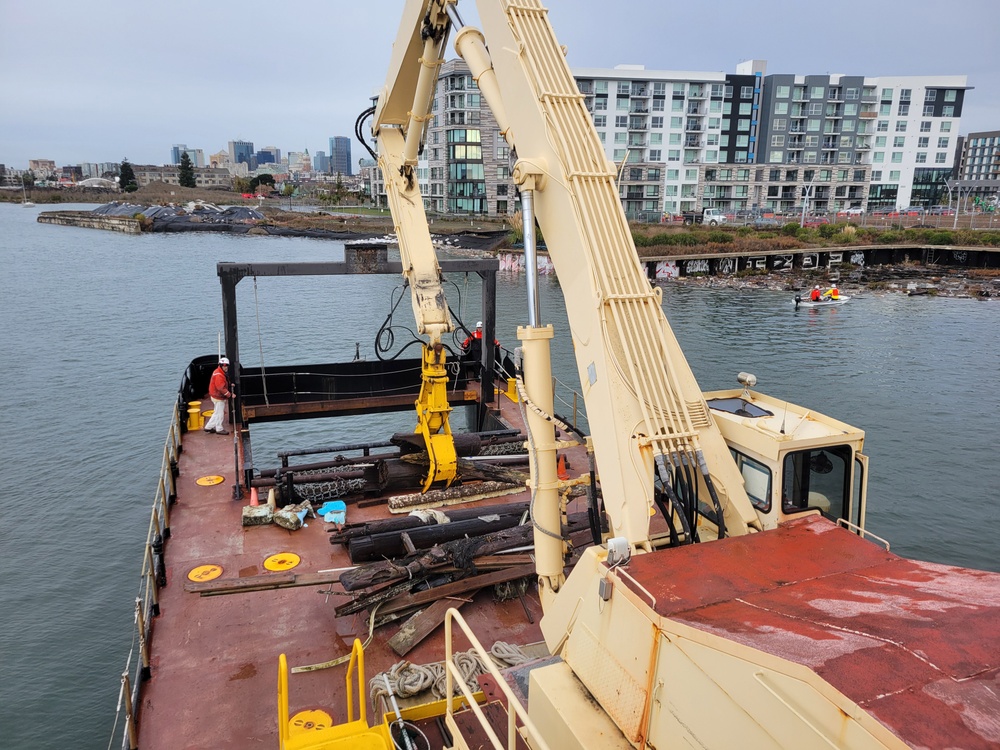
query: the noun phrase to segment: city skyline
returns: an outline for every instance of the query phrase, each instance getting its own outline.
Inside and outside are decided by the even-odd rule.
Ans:
[[[171,146],[180,142],[212,154],[238,138],[291,150],[325,151],[330,135],[354,133],[354,121],[382,86],[403,3],[377,0],[362,5],[326,4],[303,0],[281,7],[290,19],[310,19],[309,39],[284,39],[260,22],[275,15],[275,7],[252,0],[201,5],[185,0],[170,6],[186,36],[150,34],[148,13],[141,7],[115,0],[101,6],[101,12],[63,0],[41,0],[30,5],[0,0],[0,83],[5,105],[0,112],[0,162],[13,169],[25,169],[29,159],[51,159],[59,165],[128,160],[140,164],[169,164]],[[636,0],[621,0],[608,15],[607,5],[593,0],[551,0],[549,17],[573,68],[639,64],[650,70],[702,70],[730,72],[744,59],[768,59],[768,72],[796,74],[895,75],[967,75],[970,87],[960,134],[1000,128],[1000,54],[995,43],[997,25],[992,7],[982,0],[971,0],[958,15],[923,0],[905,5],[850,0],[837,6],[837,13],[780,0],[748,14],[746,5],[722,0],[698,23],[689,20],[684,8]],[[474,4],[459,6],[467,23],[478,25]],[[368,152],[351,136],[354,165]]]

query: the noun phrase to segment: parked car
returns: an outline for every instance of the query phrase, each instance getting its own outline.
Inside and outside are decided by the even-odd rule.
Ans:
[[[894,207],[881,207],[872,211],[872,216],[894,216],[898,215],[898,209]]]
[[[924,212],[924,208],[920,206],[910,206],[900,209],[899,214],[905,216],[921,216]]]
[[[859,206],[853,206],[855,207],[846,208],[838,211],[837,216],[859,216],[865,213],[864,209]]]
[[[771,217],[758,217],[753,220],[752,225],[753,226],[758,229],[772,229],[779,228],[783,225],[778,219]]]
[[[823,216],[808,216],[803,223],[802,226],[812,228],[818,227],[824,224],[828,224],[830,223],[829,219]]]
[[[935,215],[952,216],[955,214],[955,210],[951,207],[940,205],[936,205],[930,207],[927,212],[931,215]]]

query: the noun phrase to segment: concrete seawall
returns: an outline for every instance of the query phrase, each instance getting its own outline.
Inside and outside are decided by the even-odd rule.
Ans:
[[[39,214],[37,221],[40,223],[91,228],[114,231],[132,234],[139,234],[142,230],[140,221],[136,218],[120,216],[96,215],[89,211],[52,211]]]

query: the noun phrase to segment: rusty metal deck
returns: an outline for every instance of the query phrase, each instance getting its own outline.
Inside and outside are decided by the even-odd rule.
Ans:
[[[654,597],[656,613],[809,668],[866,710],[910,746],[925,748],[997,748],[1000,738],[1000,574],[903,559],[815,515],[767,532],[635,557],[629,565],[628,574]],[[622,582],[640,593],[626,575]]]
[[[321,663],[350,653],[354,638],[368,638],[368,612],[336,618],[333,608],[346,600],[341,586],[310,586],[205,597],[184,590],[188,572],[200,565],[222,565],[222,578],[243,578],[267,573],[262,562],[275,553],[294,552],[302,558],[294,573],[308,573],[351,566],[345,547],[330,545],[324,521],[310,518],[307,527],[291,532],[274,525],[247,527],[241,525],[242,502],[233,502],[234,438],[194,431],[184,435],[177,482],[177,503],[171,508],[170,537],[164,550],[168,585],[160,591],[161,614],[152,621],[151,678],[142,687],[139,714],[139,747],[150,749],[277,747],[277,671],[279,654],[286,653],[290,667]],[[494,603],[490,588],[483,591],[461,611],[486,647],[498,640],[516,644],[538,643],[541,609],[533,586],[524,599],[534,621],[530,624],[520,601]],[[290,676],[290,713],[320,707],[338,720],[345,718],[344,666]],[[368,679],[401,660],[386,643],[399,630],[399,622],[378,628],[365,654]],[[415,664],[444,660],[444,644],[441,628],[405,656]],[[348,523],[389,516],[384,506],[361,508],[348,504]],[[501,395],[501,414],[515,426],[520,424],[517,406]],[[197,478],[220,474],[226,480],[214,486],[199,486]],[[525,492],[501,498],[490,498],[490,503],[525,501]],[[587,464],[581,447],[572,462],[582,470]],[[463,638],[456,638],[456,650],[470,648]]]

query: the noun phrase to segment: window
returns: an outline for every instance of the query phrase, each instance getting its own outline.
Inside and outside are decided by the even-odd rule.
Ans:
[[[721,100],[713,100],[709,102],[709,106],[708,110],[710,114],[720,114],[723,110],[723,106],[724,102]]]
[[[628,124],[628,116],[627,115],[623,116],[615,116],[615,128],[627,128]]]
[[[767,466],[733,449],[730,449],[743,479],[746,492],[754,507],[764,513],[770,512],[771,508],[772,476]]]
[[[780,147],[784,146],[785,135],[772,135],[771,144],[772,147]]]
[[[852,136],[841,136],[839,146],[841,148],[851,148],[853,145],[853,140],[854,140]]]
[[[666,90],[666,82],[653,82],[653,96],[665,96]]]
[[[787,115],[789,110],[789,102],[776,102],[774,106],[774,114]]]
[[[920,132],[931,132],[931,121],[921,121],[920,126]]]
[[[669,181],[675,181],[679,179],[679,170],[675,169],[667,169],[666,172],[666,179]]]
[[[750,119],[739,119],[737,125],[737,130],[742,131],[750,131]]]
[[[946,153],[937,153],[935,156],[935,163],[940,164],[946,163],[947,155]]]
[[[744,102],[739,104],[739,115],[748,115],[752,114],[752,104],[748,102]]]
[[[741,86],[741,99],[748,99],[752,98],[754,93],[753,86]]]
[[[943,149],[948,148],[949,144],[949,137],[939,137],[938,140],[937,147]]]
[[[944,101],[949,102],[955,102],[957,99],[957,90],[946,90],[944,94]]]
[[[775,98],[789,98],[790,94],[790,86],[786,85],[779,85],[775,87]]]
[[[900,103],[898,106],[898,116],[908,116],[909,112],[909,104]]]
[[[846,88],[846,100],[857,100],[859,97],[859,88]]]
[[[940,132],[950,132],[952,123],[949,121],[942,121],[940,124]]]
[[[918,148],[929,148],[929,137],[918,137]]]
[[[819,146],[819,135],[807,135],[805,138],[805,144],[807,147],[814,148]]]
[[[613,154],[613,159],[617,162],[622,161],[625,157],[625,153],[626,149],[614,149]]]
[[[905,145],[905,136],[895,136],[894,139],[893,148],[903,148]]]
[[[873,152],[872,163],[883,163],[885,159],[884,160],[885,155],[884,152]]]
[[[685,84],[682,82],[674,82],[672,88],[673,94],[683,96],[685,93]]]
[[[726,101],[722,103],[722,114],[729,115],[732,113],[732,101]]]
[[[686,169],[685,172],[684,179],[687,181],[697,181],[698,177],[698,169]]]
[[[877,136],[875,140],[875,146],[878,148],[884,148],[887,144],[887,136]]]
[[[927,89],[925,93],[925,102],[932,102],[936,100],[937,96],[937,90],[933,89]]]
[[[594,107],[595,111],[607,111],[607,98],[596,98],[594,103]]]
[[[616,98],[616,111],[629,111],[629,98]]]
[[[680,161],[680,150],[674,149],[670,149],[667,153],[667,161]]]
[[[815,99],[822,99],[826,98],[824,86],[812,86],[810,89],[810,98]]]
[[[942,106],[942,117],[954,117],[954,106]]]
[[[899,171],[890,171],[890,181],[898,181],[900,178],[901,172]]]
[[[823,103],[819,102],[811,102],[808,107],[808,115],[823,115]]]
[[[651,181],[659,181],[661,176],[661,170],[658,168],[649,168],[647,171],[647,179]]]
[[[622,145],[626,144],[628,134],[625,132],[616,132],[614,135],[614,143]]]
[[[811,119],[807,121],[807,132],[819,132],[821,129],[821,120],[815,119]]]
[[[907,128],[907,121],[899,121],[896,123],[895,130],[897,132],[906,132]]]
[[[772,128],[777,131],[783,131],[786,129],[786,125],[787,121],[784,119],[775,119],[772,123]]]
[[[912,89],[900,89],[900,102],[910,102],[912,94]]]
[[[662,128],[664,127],[664,117],[660,116],[651,117],[651,127],[655,129]]]
[[[671,111],[676,112],[684,112],[684,99],[671,99]]]
[[[883,88],[881,91],[881,100],[887,100],[891,101],[893,97],[893,88]]]
[[[617,93],[620,95],[626,95],[630,94],[631,82],[625,81],[619,81],[617,84]]]
[[[887,132],[889,123],[885,120],[881,120],[877,122],[877,126],[876,128],[877,132]]]
[[[782,509],[786,514],[815,508],[830,519],[847,518],[850,505],[851,487],[852,450],[845,445],[791,452],[784,457],[782,475]]]
[[[926,163],[927,159],[927,156],[926,152],[916,152],[916,163]]]
[[[595,93],[600,94],[608,94],[608,80],[598,80],[595,84]]]
[[[878,182],[882,180],[882,170],[877,170],[872,172],[871,178],[873,182]]]
[[[653,100],[652,111],[657,112],[661,112],[665,111],[665,99],[657,98]]]
[[[607,115],[595,115],[594,120],[595,127],[601,128],[606,127],[607,121]]]
[[[855,103],[848,103],[844,105],[844,115],[848,117],[852,117],[857,115],[858,109],[858,105]]]
[[[724,88],[723,84],[719,83],[712,83],[710,89],[710,94],[712,98],[722,98],[724,94]]]
[[[669,135],[669,145],[680,145],[681,143],[682,133],[675,133],[671,132]]]
[[[923,116],[934,116],[934,105],[925,105],[922,112]]]
[[[892,152],[891,159],[891,163],[902,163],[903,159],[903,152]]]

